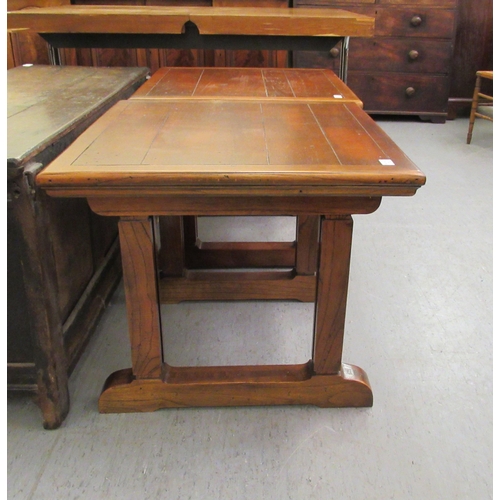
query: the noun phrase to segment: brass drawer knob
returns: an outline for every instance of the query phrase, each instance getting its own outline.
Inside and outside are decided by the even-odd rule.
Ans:
[[[408,57],[412,60],[416,60],[419,56],[419,52],[416,50],[410,50],[408,53]]]
[[[340,52],[340,50],[338,48],[334,47],[329,52],[331,57],[335,58],[339,56]]]
[[[410,97],[414,96],[416,91],[415,88],[411,87],[407,87],[409,88],[406,88],[405,92],[408,97]]]
[[[422,23],[422,17],[418,15],[416,15],[412,17],[410,23],[412,26],[417,27],[421,25]]]

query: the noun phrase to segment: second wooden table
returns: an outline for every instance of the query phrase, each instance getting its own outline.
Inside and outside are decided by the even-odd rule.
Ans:
[[[202,241],[198,238],[197,217],[160,217],[159,222],[162,237],[159,258],[159,267],[163,277],[170,280],[169,292],[162,298],[166,302],[177,302],[185,300],[207,300],[292,299],[309,302],[315,301],[316,280],[315,276],[318,251],[319,217],[302,215],[297,217],[296,240],[288,242],[224,242]],[[209,99],[222,98],[228,100],[250,101],[254,99],[283,102],[307,97],[312,102],[353,102],[362,107],[361,100],[330,70],[308,69],[209,68],[162,68],[137,90],[131,98],[164,100],[186,98],[203,101]],[[282,268],[289,269],[288,275],[293,277],[283,286],[282,273],[253,273],[251,282],[247,279],[244,287],[240,286],[241,272],[208,273],[203,271],[210,269],[233,269]]]

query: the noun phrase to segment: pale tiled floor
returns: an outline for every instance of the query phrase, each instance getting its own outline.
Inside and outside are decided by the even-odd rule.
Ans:
[[[108,373],[130,365],[122,287],[118,289],[94,337],[70,380],[72,409],[63,426],[55,431],[43,431],[38,409],[28,397],[8,397],[8,498],[14,500],[72,499],[107,500],[203,499],[426,500],[484,500],[492,497],[492,124],[478,120],[471,145],[466,146],[467,119],[459,119],[439,125],[412,120],[385,119],[377,121],[427,175],[427,184],[412,198],[386,198],[375,214],[355,217],[355,223],[344,360],[366,369],[374,391],[374,407],[367,409],[322,409],[311,407],[286,407],[164,410],[146,414],[101,415],[97,411],[97,397]],[[239,362],[302,362],[310,357],[311,304],[251,303],[236,304],[187,304],[164,307],[169,357],[181,363],[223,363],[232,355]],[[290,221],[258,219],[227,229],[234,221],[206,221],[205,227],[211,234],[242,231],[286,238]]]

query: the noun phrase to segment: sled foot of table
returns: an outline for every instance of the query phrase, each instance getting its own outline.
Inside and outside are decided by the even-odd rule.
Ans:
[[[340,373],[331,375],[317,375],[313,373],[312,362],[298,365],[209,367],[166,367],[162,379],[134,379],[131,368],[112,373],[106,382],[99,400],[99,409],[100,413],[147,412],[163,408],[196,407],[287,405],[313,405],[321,407],[371,407],[373,403],[373,394],[366,375],[361,368],[343,363]]]

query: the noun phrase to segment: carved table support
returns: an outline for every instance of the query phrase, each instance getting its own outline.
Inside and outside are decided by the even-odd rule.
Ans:
[[[313,360],[300,365],[275,365],[204,367],[174,367],[162,362],[161,314],[158,291],[159,276],[156,267],[156,250],[154,225],[150,218],[123,218],[119,224],[133,364],[132,368],[113,373],[107,380],[99,401],[99,410],[105,413],[116,412],[152,411],[160,408],[192,406],[225,406],[313,404],[322,407],[371,406],[373,402],[372,392],[366,375],[360,368],[342,363],[342,350],[349,270],[352,229],[352,216],[340,216],[336,218],[322,217],[317,297]],[[302,216],[298,219],[312,226],[316,216]],[[178,236],[174,226],[172,237]],[[167,234],[163,240],[168,243]]]

